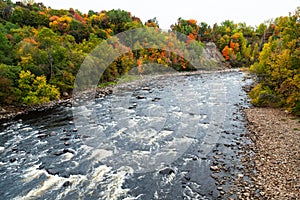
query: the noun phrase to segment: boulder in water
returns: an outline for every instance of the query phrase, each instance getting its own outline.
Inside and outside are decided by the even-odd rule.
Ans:
[[[172,175],[170,174],[174,173],[176,172],[172,169],[168,167],[167,168],[160,170],[159,173],[165,175]]]

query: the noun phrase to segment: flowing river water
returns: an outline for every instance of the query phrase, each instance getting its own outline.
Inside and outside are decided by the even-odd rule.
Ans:
[[[118,87],[112,94],[96,99],[94,107],[97,121],[91,124],[86,124],[78,130],[73,118],[73,109],[70,104],[62,105],[46,112],[32,113],[1,124],[0,129],[0,144],[2,148],[0,154],[0,199],[160,199],[222,199],[235,198],[239,189],[234,179],[242,177],[243,167],[241,163],[242,152],[242,146],[249,142],[245,136],[247,132],[246,123],[241,109],[249,107],[249,100],[241,87],[251,82],[243,72],[233,72],[218,72],[189,75],[164,76],[136,84],[128,84]],[[83,117],[89,108],[83,106],[79,112]]]

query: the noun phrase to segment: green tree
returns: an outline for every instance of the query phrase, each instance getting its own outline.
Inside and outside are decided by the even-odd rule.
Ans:
[[[0,32],[0,63],[8,64],[12,64],[13,59],[12,58],[11,53],[12,49],[12,45],[9,41],[6,36],[3,32]]]
[[[9,104],[13,103],[17,99],[15,91],[15,87],[17,87],[18,81],[18,75],[20,71],[20,68],[15,66],[11,66],[3,64],[0,64],[0,104]]]

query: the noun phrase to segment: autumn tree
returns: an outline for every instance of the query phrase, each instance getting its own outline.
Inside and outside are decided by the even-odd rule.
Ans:
[[[265,44],[262,51],[259,56],[259,61],[251,66],[250,70],[255,73],[256,73],[259,79],[259,83],[250,94],[253,99],[253,103],[260,105],[272,105],[270,98],[278,100],[276,106],[284,106],[290,111],[300,115],[300,64],[300,39],[299,41],[300,26],[299,22],[300,16],[300,10],[298,9],[295,14],[290,16],[277,18],[274,23],[271,25],[274,30],[273,35],[269,37],[269,42]]]

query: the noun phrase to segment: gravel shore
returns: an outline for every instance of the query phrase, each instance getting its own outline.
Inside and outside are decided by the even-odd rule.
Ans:
[[[252,149],[254,153],[248,161],[250,169],[253,162],[252,167],[254,166],[256,170],[253,170],[252,177],[251,177],[255,184],[259,189],[259,199],[300,199],[300,119],[281,110],[269,108],[255,108],[246,109],[245,113],[248,120],[248,128],[251,132],[250,137],[253,142]]]

